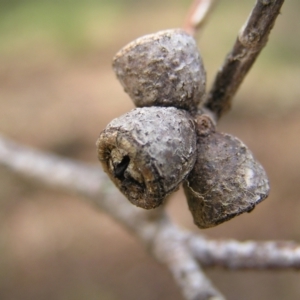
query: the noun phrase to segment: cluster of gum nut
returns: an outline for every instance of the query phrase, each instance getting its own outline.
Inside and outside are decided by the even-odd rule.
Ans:
[[[111,121],[101,133],[97,141],[98,157],[105,171],[114,183],[130,202],[139,207],[151,209],[161,205],[170,194],[178,189],[182,182],[190,211],[197,226],[201,228],[213,227],[242,213],[251,211],[260,202],[268,196],[269,184],[264,168],[256,161],[248,148],[238,139],[230,135],[217,132],[213,121],[200,107],[204,100],[206,80],[205,70],[194,38],[181,29],[170,29],[141,37],[121,49],[113,59],[113,68],[126,93],[130,96],[137,108]]]

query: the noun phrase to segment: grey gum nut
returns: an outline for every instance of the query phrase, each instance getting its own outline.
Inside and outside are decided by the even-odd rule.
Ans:
[[[131,202],[137,206],[147,209],[155,208],[161,204],[169,194],[178,189],[179,184],[186,178],[193,167],[195,162],[196,142],[195,122],[188,112],[171,107],[167,108],[159,107],[146,107],[142,108],[137,108],[110,122],[107,126],[101,133],[97,142],[98,152],[98,157],[105,171],[120,190],[128,199]]]
[[[113,60],[113,68],[124,89],[129,95],[137,107],[152,106],[173,106],[179,108],[195,111],[197,107],[201,102],[205,93],[206,75],[202,60],[194,38],[181,29],[170,29],[143,36],[130,43],[119,51],[115,56]]]

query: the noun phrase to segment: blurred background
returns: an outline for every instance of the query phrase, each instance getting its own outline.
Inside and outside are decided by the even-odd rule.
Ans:
[[[130,98],[124,93],[111,68],[112,57],[125,44],[142,35],[169,28],[181,27],[191,1],[183,0],[148,1],[121,0],[0,0],[0,132],[25,144],[72,158],[97,164],[95,142],[99,133],[109,121],[133,108]],[[0,165],[0,300],[124,300],[183,299],[167,270],[148,255],[143,247],[117,223],[77,197],[48,188],[14,174]],[[226,238],[268,240],[300,240],[300,65],[299,61],[300,45],[299,0],[290,0],[285,3],[266,47],[235,98],[234,107],[220,122],[219,129],[237,136],[247,144],[266,169],[271,181],[271,195],[251,213],[240,216],[231,221],[202,233],[213,238]],[[206,271],[215,284],[229,299],[244,300],[262,299],[285,300],[300,299],[299,273],[292,271],[227,271],[216,269]],[[219,1],[198,43],[206,66],[209,85],[254,4],[254,0]],[[180,190],[170,199],[167,208],[172,218],[183,227],[200,232],[193,224],[183,195]]]

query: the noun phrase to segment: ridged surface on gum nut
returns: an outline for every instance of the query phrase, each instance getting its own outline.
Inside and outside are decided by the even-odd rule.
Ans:
[[[200,55],[194,38],[181,29],[171,29],[141,37],[130,43],[119,51],[114,58],[113,63],[114,71],[125,90],[129,95],[137,107],[151,106],[171,106],[191,110],[195,110],[201,101],[205,92],[206,75]]]
[[[153,208],[159,205],[164,201],[165,197],[178,188],[178,186],[187,176],[193,167],[195,162],[196,142],[195,123],[188,112],[171,107],[167,108],[157,107],[146,107],[144,108],[137,108],[112,121],[108,125],[102,132],[97,142],[98,150],[98,157],[104,169],[121,192],[135,205],[148,209]]]
[[[269,190],[269,185],[266,173],[261,165],[256,161],[248,148],[238,139],[228,134],[214,132],[206,136],[198,138],[197,147],[197,158],[195,166],[184,183],[184,190],[187,197],[189,208],[193,216],[195,224],[201,228],[207,228],[215,226],[236,216],[242,213],[252,211],[254,207],[268,196]]]

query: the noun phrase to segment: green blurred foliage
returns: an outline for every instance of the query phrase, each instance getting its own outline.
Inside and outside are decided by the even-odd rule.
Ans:
[[[166,0],[162,4],[159,0],[154,1],[122,0],[64,0],[60,1],[40,0],[0,0],[0,52],[13,52],[17,49],[40,38],[47,38],[67,49],[77,51],[83,51],[93,46],[89,33],[92,25],[102,27],[102,35],[98,38],[105,44],[113,27],[119,26],[123,29],[121,22],[122,18],[131,15],[138,14],[140,10],[152,8],[156,9],[162,6],[172,9],[181,6],[183,11],[187,8],[190,1],[185,0],[175,1]],[[242,24],[254,1],[250,0],[244,1],[230,0],[232,1],[220,1],[209,25],[214,29],[214,36],[218,35],[226,45],[230,46],[232,39],[228,39],[228,32],[234,38],[231,31],[232,24]],[[272,45],[273,50],[264,60],[270,63],[274,62],[291,63],[298,57],[300,49],[300,39],[293,34],[300,31],[300,22],[285,22],[278,33],[279,37]],[[296,0],[289,0],[283,9],[283,18],[290,20],[297,20],[300,9],[300,2]],[[278,19],[278,23],[283,22]]]
[[[11,51],[15,52],[16,48],[20,50],[26,44],[39,39],[47,38],[58,44],[72,50],[83,50],[90,46],[87,35],[89,23],[95,20],[100,20],[99,23],[107,28],[111,28],[113,20],[118,16],[124,2],[119,1],[93,0],[82,1],[78,0],[50,1],[46,0],[40,1],[35,0],[19,1],[2,1],[0,12],[0,33],[1,37],[0,44],[0,50],[7,52]]]

